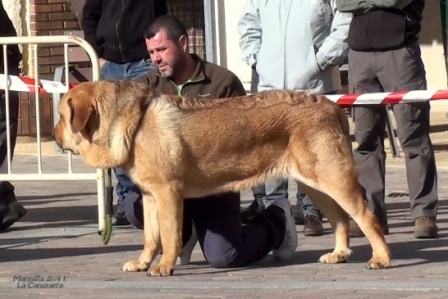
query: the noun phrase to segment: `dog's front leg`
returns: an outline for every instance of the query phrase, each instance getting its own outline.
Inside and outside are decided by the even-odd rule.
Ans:
[[[177,257],[180,255],[182,247],[182,236],[183,214],[183,200],[182,183],[178,181],[171,181],[164,184],[161,184],[151,190],[157,202],[160,227],[160,235],[163,253],[159,265],[151,267],[148,271],[148,275],[155,276],[165,276],[172,275]]]
[[[153,196],[149,194],[144,194],[143,197],[144,228],[144,248],[138,260],[136,261],[129,261],[123,265],[123,271],[135,272],[138,271],[146,271],[150,266],[152,262],[157,255],[160,250],[161,246],[160,238],[159,219],[157,206],[157,202]]]

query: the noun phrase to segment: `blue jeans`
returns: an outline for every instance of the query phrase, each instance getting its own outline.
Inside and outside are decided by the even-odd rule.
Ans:
[[[143,59],[139,61],[121,64],[107,61],[100,69],[100,75],[101,79],[112,80],[134,80],[148,73],[151,69],[155,68],[154,64],[148,59]],[[128,192],[133,191],[139,193],[138,187],[134,184],[121,168],[115,168],[114,172],[118,182],[116,188],[118,199],[117,203],[118,207],[118,211],[123,209],[123,202],[124,198]]]
[[[277,179],[255,187],[253,189],[253,194],[258,203],[262,202],[263,197],[269,200],[278,198],[282,198],[289,199],[288,186],[288,179]],[[304,216],[311,215],[320,217],[320,212],[314,205],[310,198],[304,194],[301,190],[297,189],[296,198],[297,196],[297,204],[303,212]]]

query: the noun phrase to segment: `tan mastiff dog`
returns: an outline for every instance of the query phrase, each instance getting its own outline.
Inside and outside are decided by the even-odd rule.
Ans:
[[[391,256],[377,219],[367,208],[358,181],[349,138],[349,126],[345,114],[339,107],[324,96],[314,96],[307,92],[275,91],[261,92],[254,95],[223,99],[203,100],[167,95],[160,95],[146,85],[137,83],[100,81],[92,83],[82,83],[68,92],[61,100],[58,108],[61,118],[55,128],[55,138],[60,147],[80,155],[88,166],[98,168],[123,168],[142,191],[144,214],[144,248],[138,260],[124,263],[123,271],[146,271],[153,276],[167,276],[173,273],[175,262],[181,251],[183,204],[183,198],[201,197],[224,191],[239,191],[275,178],[292,177],[327,217],[335,233],[336,242],[334,251],[320,257],[320,263],[337,263],[346,261],[351,253],[349,246],[349,215],[355,220],[368,239],[373,249],[373,256],[367,263],[367,268],[374,269],[389,267],[391,263]],[[154,259],[162,249],[163,253],[159,265],[150,266]]]

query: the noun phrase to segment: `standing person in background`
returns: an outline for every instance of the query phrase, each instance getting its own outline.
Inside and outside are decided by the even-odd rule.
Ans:
[[[348,43],[350,47],[348,76],[350,91],[354,93],[365,93],[422,90],[427,89],[426,75],[419,44],[419,36],[425,0],[337,0],[339,10],[354,13],[349,32]],[[437,238],[436,218],[438,201],[437,184],[437,173],[433,147],[429,134],[430,124],[430,102],[393,105],[393,110],[397,125],[397,134],[406,157],[406,168],[415,238]],[[389,233],[385,200],[385,165],[386,155],[384,149],[386,114],[386,107],[377,105],[354,106],[353,115],[355,123],[354,135],[358,145],[353,154],[358,166],[360,183],[365,189],[368,206],[378,218],[385,235]],[[351,235],[355,237],[364,235],[353,220],[351,226]]]
[[[151,61],[145,45],[144,32],[154,19],[167,13],[166,0],[86,0],[83,10],[82,19],[82,27],[85,39],[93,46],[99,58],[101,79],[114,80],[133,80],[149,72],[154,66]],[[118,208],[114,216],[114,225],[121,225],[129,224],[123,212],[123,202],[129,192],[140,192],[121,168],[114,169],[117,181]]]
[[[276,1],[260,0],[248,0],[244,9],[238,25],[240,36],[240,44],[243,58],[251,67],[255,68],[259,76],[258,91],[273,89],[309,90],[313,93],[320,93],[329,94],[338,92],[341,88],[339,69],[338,65],[342,64],[347,56],[348,48],[346,41],[351,18],[351,14],[342,14],[336,8],[333,0],[280,0]],[[261,198],[269,200],[278,199],[288,200],[288,179],[279,179],[253,189],[255,198],[245,215],[264,208]],[[305,220],[303,233],[307,236],[321,236],[323,232],[320,213],[307,196],[298,190],[297,195],[297,205],[302,208]]]
[[[9,181],[0,181],[0,231],[5,230],[26,214],[27,210],[17,201],[14,191],[14,187]],[[7,145],[7,132],[5,95],[5,91],[0,91],[0,173],[6,173],[8,168]],[[13,155],[17,137],[18,115],[18,105],[19,101],[18,92],[9,91],[10,138],[11,158]],[[9,75],[19,75],[19,65],[22,58],[18,45],[7,45],[7,64]],[[15,28],[3,6],[3,2],[0,1],[0,37],[13,36],[17,36]],[[0,73],[4,74],[5,72],[3,45],[0,45]]]

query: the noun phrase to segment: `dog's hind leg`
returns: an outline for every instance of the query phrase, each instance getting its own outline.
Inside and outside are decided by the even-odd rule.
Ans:
[[[160,184],[156,188],[152,189],[153,194],[156,199],[159,218],[160,230],[160,235],[163,253],[159,265],[151,266],[148,271],[148,275],[155,276],[165,276],[172,275],[177,257],[181,254],[182,245],[183,206],[183,200],[182,183],[176,180]]]
[[[347,212],[358,224],[360,228],[364,233],[371,245],[373,250],[373,258],[367,262],[367,268],[373,269],[385,268],[391,266],[391,255],[388,247],[385,241],[378,219],[367,207],[364,196],[359,185],[354,168],[341,167],[338,171],[330,174],[328,173],[319,177],[319,185],[322,191],[331,196],[339,206]],[[344,227],[348,233],[348,226],[346,223]]]
[[[298,182],[300,189],[308,195],[315,205],[327,218],[335,234],[335,247],[333,252],[324,255],[319,258],[319,262],[324,263],[339,263],[347,261],[352,252],[349,248],[349,218],[347,213],[328,195],[318,190],[309,187]]]
[[[129,261],[123,265],[123,271],[135,272],[136,271],[144,271],[148,270],[155,257],[156,257],[161,247],[160,235],[159,222],[159,218],[158,214],[157,203],[155,199],[152,195],[148,194],[144,194],[143,197],[144,228],[144,248],[137,261]]]

